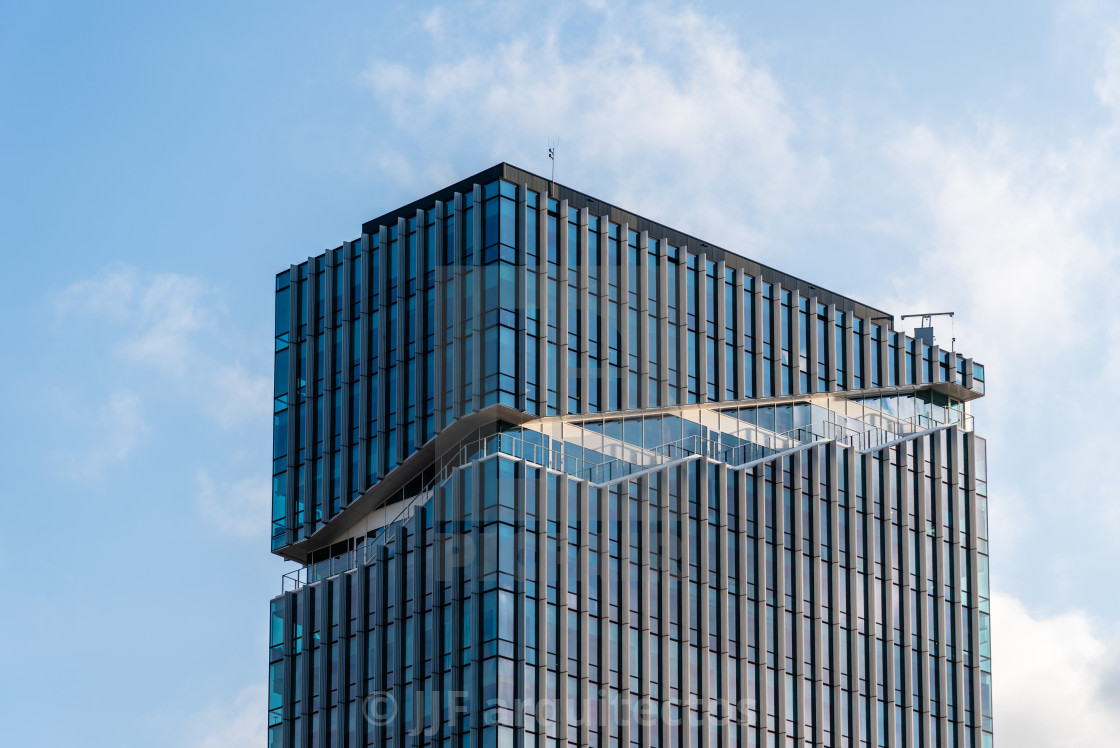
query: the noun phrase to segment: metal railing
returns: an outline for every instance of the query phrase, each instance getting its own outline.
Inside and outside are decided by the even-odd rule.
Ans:
[[[439,486],[451,477],[455,469],[499,453],[534,463],[543,467],[575,475],[586,472],[587,461],[519,438],[510,434],[499,433],[462,442],[446,452],[437,461],[441,468],[420,491],[405,500],[399,511],[381,527],[375,537],[363,541],[353,549],[320,562],[316,562],[284,574],[282,578],[282,592],[293,591],[307,584],[337,575],[369,563],[378,549],[389,542],[394,534],[391,530],[411,516],[415,509],[427,502]],[[585,466],[580,470],[577,465]]]
[[[971,431],[973,426],[973,417],[951,409],[952,418],[945,422],[939,421],[926,414],[917,414],[909,418],[903,418],[879,411],[873,411],[855,419],[845,419],[868,427],[861,429],[845,428],[850,434],[845,442],[863,452],[915,434],[943,427],[957,426],[963,431]]]

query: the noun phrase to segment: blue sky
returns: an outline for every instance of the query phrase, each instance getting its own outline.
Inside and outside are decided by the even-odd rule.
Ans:
[[[1103,2],[727,3],[189,3],[5,3],[0,31],[0,236],[6,282],[0,300],[8,327],[1,405],[3,466],[0,560],[6,598],[0,622],[0,711],[8,745],[236,747],[263,740],[266,610],[286,566],[266,551],[272,277],[278,269],[357,235],[361,222],[501,160],[545,173],[547,139],[560,136],[559,181],[894,313],[953,308],[959,348],[987,364],[989,395],[976,408],[978,428],[989,437],[997,740],[1028,748],[1109,743],[1120,728],[1120,497],[1108,467],[1116,464],[1120,408],[1114,395],[1120,352],[1117,198],[1120,192],[1120,13]]]

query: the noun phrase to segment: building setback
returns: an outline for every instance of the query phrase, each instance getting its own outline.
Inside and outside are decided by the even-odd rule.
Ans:
[[[992,746],[985,441],[975,434],[968,403],[984,393],[984,368],[970,358],[894,331],[892,316],[503,163],[486,171],[363,225],[360,237],[277,275],[272,551],[301,565],[271,604],[269,745],[284,748],[362,746],[473,748],[891,746]]]

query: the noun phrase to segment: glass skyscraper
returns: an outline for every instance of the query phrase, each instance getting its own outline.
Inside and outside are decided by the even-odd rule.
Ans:
[[[892,316],[504,163],[365,224],[358,238],[277,275],[272,551],[300,563],[271,604],[269,744],[276,747],[503,748],[992,746],[985,443],[974,431],[968,403],[984,393],[984,368],[970,358],[894,330]]]

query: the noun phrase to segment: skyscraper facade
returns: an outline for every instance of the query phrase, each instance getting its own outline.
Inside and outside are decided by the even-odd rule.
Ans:
[[[364,225],[358,238],[277,275],[272,551],[299,564],[271,604],[269,744],[285,748],[356,746],[468,748],[746,748],[992,745],[985,443],[974,431],[969,402],[984,393],[984,369],[970,358],[895,330],[892,316],[503,163]]]

